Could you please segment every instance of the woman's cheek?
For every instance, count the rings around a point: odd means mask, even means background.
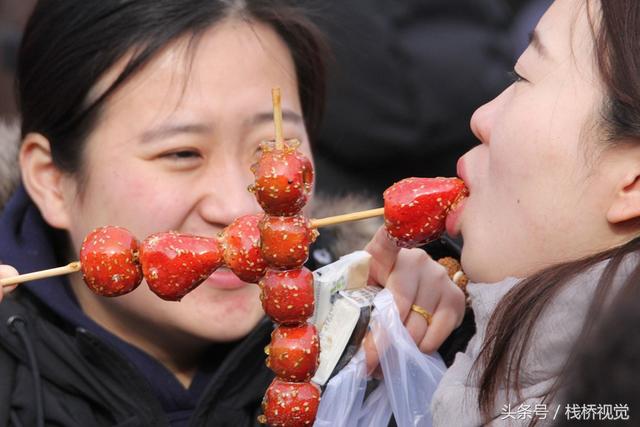
[[[142,178],[132,178],[119,180],[114,177],[110,190],[109,206],[106,210],[110,216],[112,221],[118,221],[117,225],[128,227],[141,239],[145,236],[139,236],[140,232],[150,233],[167,229],[176,228],[180,209],[186,209],[185,197],[189,194],[187,190],[176,188],[176,182],[169,180],[161,181],[154,177]]]

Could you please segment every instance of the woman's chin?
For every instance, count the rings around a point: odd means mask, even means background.
[[[232,341],[240,339],[248,334],[257,324],[264,315],[259,297],[259,289],[257,285],[247,284],[239,288],[232,290],[209,286],[205,282],[184,298],[180,304],[184,303],[189,308],[182,314],[190,318],[189,322],[193,328],[198,330],[198,334],[208,338],[213,341]]]

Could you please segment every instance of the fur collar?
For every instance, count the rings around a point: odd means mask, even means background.
[[[9,119],[0,119],[0,211],[15,188],[19,180],[18,152],[20,136],[20,129],[17,121]]]

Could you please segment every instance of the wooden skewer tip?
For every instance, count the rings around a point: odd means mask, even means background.
[[[20,284],[28,281],[32,281],[57,276],[73,273],[81,270],[81,263],[78,261],[74,261],[65,266],[24,274],[3,279],[0,279],[0,284],[4,287]]]
[[[281,101],[281,95],[280,88],[276,87],[272,89],[272,98],[274,119],[275,131],[275,135],[276,149],[281,150],[284,148],[283,125]]]

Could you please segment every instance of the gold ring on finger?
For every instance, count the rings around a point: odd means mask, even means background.
[[[431,323],[432,319],[432,314],[422,307],[418,305],[414,304],[411,307],[411,311],[415,312],[424,318],[427,323],[428,327]]]

